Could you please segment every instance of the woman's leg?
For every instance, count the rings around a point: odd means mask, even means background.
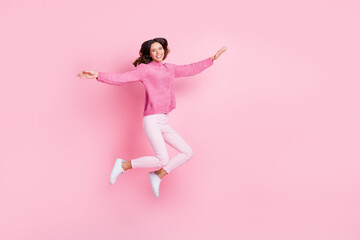
[[[168,153],[164,139],[161,130],[161,121],[163,116],[159,114],[151,115],[144,117],[143,122],[143,127],[155,153],[155,156],[146,156],[131,160],[131,168],[145,168],[158,167],[162,167],[168,164],[169,158]]]
[[[166,143],[167,143],[176,149],[181,153],[177,155],[170,159],[169,163],[161,169],[159,170],[160,176],[158,177],[163,177],[160,175],[164,174],[163,169],[167,173],[169,173],[174,169],[178,167],[186,162],[192,158],[193,154],[193,150],[185,140],[168,124],[164,130],[163,133],[164,138]]]

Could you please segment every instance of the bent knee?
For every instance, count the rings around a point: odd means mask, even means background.
[[[159,167],[163,167],[167,165],[169,161],[169,157],[161,156],[157,156],[158,162]]]
[[[184,152],[188,158],[189,161],[193,156],[194,153],[192,149],[191,148],[189,149],[185,152]]]

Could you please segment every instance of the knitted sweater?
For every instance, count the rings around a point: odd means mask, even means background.
[[[176,101],[173,89],[173,82],[176,77],[186,77],[195,75],[201,72],[213,64],[211,57],[209,57],[201,61],[189,64],[182,65],[178,65],[153,61],[147,64],[143,63],[140,64],[133,70],[121,73],[112,73],[98,72],[99,74],[97,80],[101,82],[113,85],[122,85],[126,83],[138,81],[142,82],[146,90],[145,103],[143,116],[161,113],[167,113],[176,108]]]

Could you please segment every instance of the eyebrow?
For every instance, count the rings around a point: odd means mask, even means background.
[[[150,49],[153,50],[157,48],[152,48],[154,49]],[[158,47],[161,48],[162,48],[162,46]]]

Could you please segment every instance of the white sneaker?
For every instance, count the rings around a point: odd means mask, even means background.
[[[123,173],[124,173],[124,171],[122,167],[122,163],[127,161],[120,159],[116,159],[114,166],[111,173],[110,179],[110,183],[113,184],[114,184],[117,178]]]
[[[155,172],[154,170],[153,172],[149,172],[148,174],[152,189],[153,192],[156,197],[159,197],[159,188],[161,180]]]

